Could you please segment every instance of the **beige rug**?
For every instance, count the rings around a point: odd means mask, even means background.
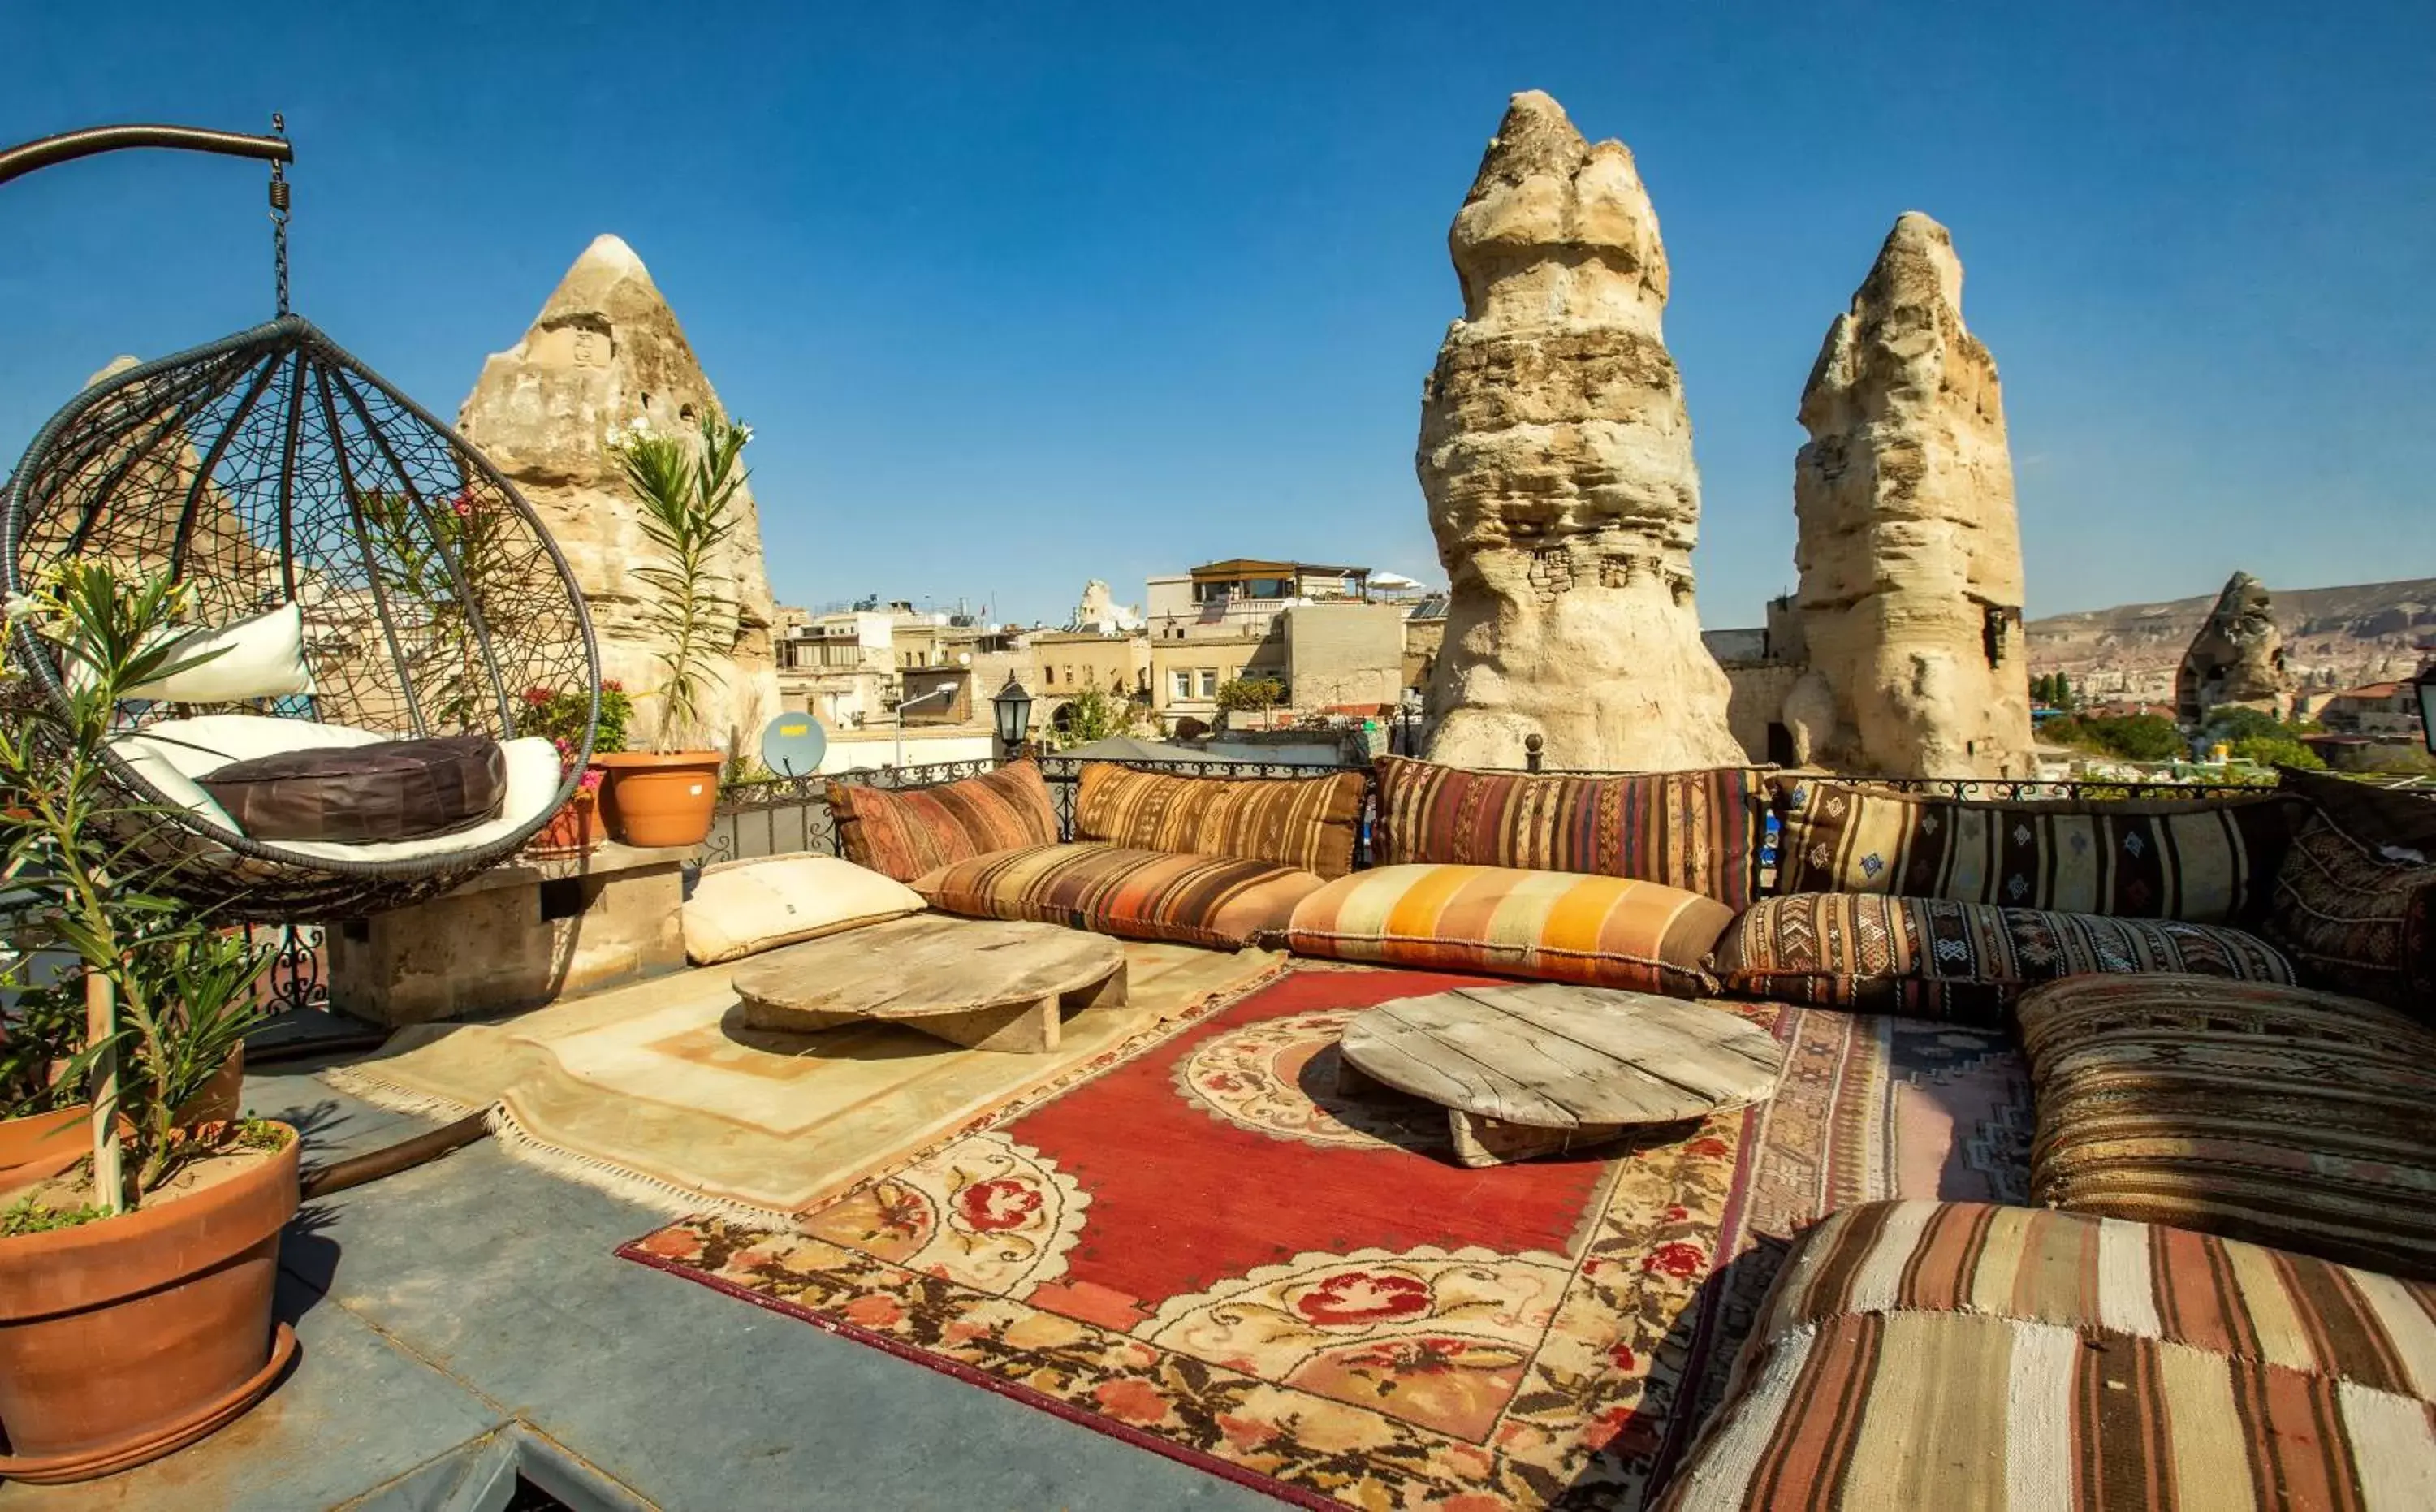
[[[729,982],[735,962],[580,999],[491,1024],[430,1024],[399,1030],[374,1057],[322,1073],[326,1085],[380,1106],[448,1120],[483,1110],[508,1151],[565,1176],[673,1212],[719,1209],[742,1217],[783,1220],[836,1194],[879,1165],[1005,1110],[1072,1069],[1177,1027],[1282,972],[1284,956],[1252,949],[1233,955],[1177,946],[1127,943],[1129,1006],[1086,1011],[1066,1020],[1058,1051],[1033,1056],[959,1049],[904,1027],[878,1024],[799,1036],[746,1029]]]

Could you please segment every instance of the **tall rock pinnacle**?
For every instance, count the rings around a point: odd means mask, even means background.
[[[1789,702],[1819,712],[1800,721],[1811,744],[1806,758],[1844,770],[1890,775],[2026,776],[2032,773],[2020,538],[1996,364],[1961,321],[1962,269],[1946,228],[1916,211],[1900,217],[1847,311],[1833,322],[1801,402],[1799,416],[1810,438],[1796,458],[1798,603],[1810,669]]]
[[[2176,707],[2178,721],[2194,728],[2201,727],[2214,710],[2229,705],[2247,707],[2281,718],[2288,716],[2295,690],[2268,590],[2248,573],[2236,571],[2225,585],[2210,616],[2192,641],[2177,672]]]
[[[657,563],[606,436],[639,416],[663,434],[682,433],[720,403],[672,312],[637,255],[618,236],[603,235],[578,258],[516,346],[490,357],[461,411],[458,427],[513,480],[547,524],[583,588],[600,651],[604,675],[642,695],[657,687],[663,671],[653,656],[662,644],[648,625],[644,587],[633,569]],[[756,505],[747,490],[737,500],[740,519],[721,566],[738,608],[722,688],[707,704],[710,736],[722,743],[749,742],[780,707],[770,629],[774,613]],[[633,737],[638,745],[657,730],[658,701],[638,697]]]
[[[1535,91],[1515,96],[1449,234],[1465,315],[1451,325],[1424,393],[1417,469],[1452,588],[1445,642],[1429,688],[1433,759],[1467,766],[1522,766],[1526,736],[1541,736],[1549,767],[1662,770],[1741,763],[1747,757],[1727,728],[1728,680],[1699,638],[1689,557],[1696,537],[1699,492],[1679,378],[1660,331],[1669,277],[1657,220],[1628,151],[1620,142],[1587,143],[1552,97]]]

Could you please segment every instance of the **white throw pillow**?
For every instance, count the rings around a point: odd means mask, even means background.
[[[764,859],[720,863],[705,869],[680,912],[687,957],[698,965],[725,962],[761,950],[915,913],[926,906],[919,895],[896,880],[832,856],[798,853]]]
[[[127,698],[190,704],[212,704],[314,693],[315,686],[304,649],[304,621],[300,603],[293,602],[217,629],[196,631],[176,640],[174,657],[182,660],[219,652],[208,661],[128,691]]]

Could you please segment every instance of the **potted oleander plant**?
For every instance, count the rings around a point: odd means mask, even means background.
[[[748,475],[740,459],[752,430],[710,409],[688,435],[660,435],[639,417],[608,443],[639,506],[638,524],[662,560],[632,570],[647,593],[644,617],[654,636],[660,686],[640,696],[657,706],[649,750],[607,753],[595,758],[606,774],[600,800],[611,838],[639,847],[697,845],[709,832],[725,753],[707,715],[711,701],[723,686],[739,614],[721,558],[739,523],[738,499]]]
[[[262,1013],[256,987],[273,952],[171,895],[175,877],[131,843],[158,811],[130,807],[108,779],[109,746],[126,691],[200,663],[179,655],[183,593],[165,578],[139,578],[100,563],[69,562],[7,606],[12,657],[55,647],[66,670],[64,698],[12,697],[0,725],[0,855],[8,869],[14,954],[0,981],[8,1004],[11,1106],[40,1114],[74,1113],[83,1148],[62,1167],[55,1144],[44,1159],[0,1174],[0,1418],[9,1441],[0,1478],[67,1482],[113,1472],[171,1451],[230,1421],[267,1393],[295,1345],[270,1315],[280,1232],[298,1206],[298,1134],[283,1122],[243,1120],[216,1088]]]

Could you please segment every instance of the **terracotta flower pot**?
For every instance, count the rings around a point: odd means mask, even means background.
[[[0,1477],[44,1484],[88,1479],[143,1464],[202,1437],[236,1417],[266,1394],[296,1348],[287,1326],[272,1327],[271,1307],[281,1230],[298,1207],[298,1138],[283,1124],[285,1149],[210,1187],[120,1216],[44,1233],[0,1239],[0,1424],[5,1424],[11,1452],[0,1458]]]
[[[92,1150],[89,1108],[78,1106],[0,1121],[0,1191],[9,1191],[48,1179],[69,1169]]]
[[[601,843],[597,790],[578,790],[526,847],[527,854],[537,857],[575,857],[588,854]]]
[[[592,758],[606,774],[600,792],[601,810],[611,838],[624,844],[641,847],[697,845],[709,834],[723,756],[715,751],[695,751],[663,755],[632,752],[613,753]]]

